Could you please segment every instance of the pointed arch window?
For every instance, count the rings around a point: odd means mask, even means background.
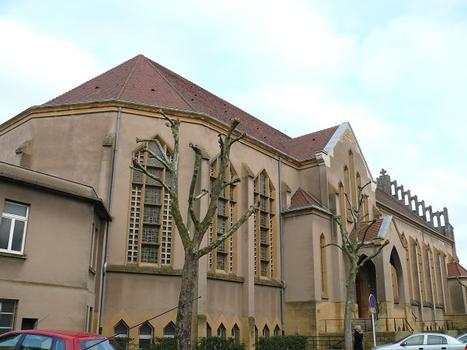
[[[368,219],[369,221],[369,202],[368,195],[362,193],[362,206],[363,220],[367,221]],[[357,202],[359,199],[359,194],[362,189],[362,180],[360,175],[357,171],[356,176],[356,184],[357,188],[355,196],[357,198]]]
[[[263,329],[263,337],[269,337],[270,335],[270,331],[268,326],[266,324]]]
[[[256,276],[271,279],[276,277],[275,253],[276,245],[276,215],[275,189],[266,171],[262,171],[254,181],[254,202],[259,204],[259,211],[255,212],[254,217],[254,241],[255,245],[254,252],[255,261],[254,268]]]
[[[163,332],[163,337],[166,338],[174,338],[176,333],[176,328],[175,324],[171,321],[164,327]]]
[[[353,193],[351,184],[352,182],[350,171],[348,167],[344,166],[344,205],[346,209],[345,212],[345,218],[349,221],[353,220],[352,219],[352,215],[350,206],[348,204],[349,202],[353,204]],[[346,195],[347,197],[346,199],[345,197]]]
[[[433,298],[434,293],[433,293],[435,285],[435,281],[432,278],[432,266],[433,261],[432,256],[432,252],[430,246],[426,245],[424,251],[424,258],[425,276],[426,298],[428,299],[424,299],[424,303],[432,304]]]
[[[321,269],[321,286],[322,298],[327,300],[328,296],[328,286],[327,267],[327,263],[326,246],[326,240],[323,232],[320,237],[320,247]]]
[[[357,197],[357,190],[356,183],[357,179],[355,174],[355,170],[354,157],[353,153],[350,149],[348,153],[349,175],[349,180],[350,184],[349,189],[349,199],[354,207],[355,205],[356,207],[358,198]]]
[[[154,329],[150,323],[149,322],[145,322],[140,326],[139,331],[138,348],[141,349],[149,349],[153,343],[153,339]]]
[[[281,333],[279,325],[276,325],[274,329],[274,336],[280,336],[280,332]]]
[[[114,327],[113,331],[116,337],[128,337],[129,335],[129,328],[127,324],[122,320],[120,320]]]
[[[132,170],[132,176],[128,235],[127,258],[127,263],[143,263],[163,265],[171,265],[172,247],[172,217],[170,213],[171,198],[157,181],[138,170]],[[146,147],[156,155],[161,156],[163,152],[170,157],[170,152],[167,146],[158,141],[148,141],[133,153],[133,157],[139,162],[147,168],[148,172],[163,180],[165,179],[165,169],[161,162],[143,150]],[[157,146],[157,142],[162,146]]]
[[[217,336],[222,338],[225,339],[226,337],[226,329],[222,322],[218,327],[217,332]]]
[[[210,325],[209,324],[208,322],[206,325],[206,337],[211,337],[212,335],[212,330]]]
[[[240,330],[237,324],[235,324],[232,329],[231,334],[232,338],[234,339],[235,343],[239,343],[240,341]]]
[[[423,264],[423,259],[421,249],[418,243],[418,241],[415,246],[416,251],[417,267],[418,277],[420,288],[421,296],[423,303],[426,299],[426,293],[425,284]]]
[[[344,186],[341,181],[339,184],[338,192],[339,200],[339,206],[340,216],[342,223],[346,223],[345,222],[347,219],[347,205],[345,197],[345,191]]]
[[[114,327],[113,332],[115,335],[115,337],[119,343],[121,348],[123,348],[123,350],[127,350],[129,347],[129,328],[127,324],[122,320],[120,320]],[[118,341],[118,338],[121,338],[120,341]]]
[[[399,273],[397,268],[394,254],[398,254],[394,251],[391,253],[390,262],[391,271],[392,287],[393,293],[394,303],[398,304],[400,300],[400,294],[399,277]]]
[[[209,229],[209,241],[211,242],[225,233],[225,231],[237,221],[237,184],[231,184],[224,189],[218,201],[217,211],[213,218],[212,223]],[[230,238],[225,241],[216,249],[209,253],[208,261],[210,270],[214,272],[219,271],[234,273],[236,272],[236,257],[237,235],[233,234]],[[210,166],[211,185],[219,175],[219,159],[215,159]],[[237,173],[232,165],[229,162],[225,174],[225,183],[230,182],[237,177]]]

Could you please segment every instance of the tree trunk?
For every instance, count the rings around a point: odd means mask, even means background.
[[[345,349],[349,350],[353,349],[353,344],[352,321],[353,312],[355,301],[355,287],[357,271],[357,266],[351,266],[349,270],[349,274],[347,278],[346,285],[346,298],[344,318],[344,339]]]
[[[177,350],[192,350],[192,338],[193,300],[195,296],[196,289],[195,289],[198,276],[198,260],[193,252],[187,250],[185,253],[185,260],[182,273],[182,277],[177,316],[177,330],[176,334],[177,342]]]

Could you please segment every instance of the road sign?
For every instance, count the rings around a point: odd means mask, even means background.
[[[370,294],[369,297],[369,307],[370,311],[372,314],[376,313],[376,299],[374,295],[372,294]]]

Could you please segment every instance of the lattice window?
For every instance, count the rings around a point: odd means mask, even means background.
[[[267,174],[264,170],[256,177],[254,185],[254,202],[260,204],[260,208],[259,213],[254,215],[254,253],[255,263],[254,269],[256,277],[271,278],[275,278],[277,274],[275,264],[275,238],[276,232],[275,223],[276,219],[275,214],[275,189]],[[259,265],[259,272],[257,267]]]
[[[130,207],[129,230],[128,240],[128,244],[127,261],[133,263],[137,262],[137,258],[138,252],[140,226],[141,204],[142,186],[135,184],[132,185]]]
[[[229,227],[237,220],[236,202],[236,192],[237,190],[235,185],[230,185],[225,188],[218,201],[217,206],[217,211],[213,218],[212,223],[209,229],[209,242],[211,242],[224,234]],[[210,271],[222,271],[235,273],[235,260],[236,238],[234,234],[214,251],[209,254],[208,259]],[[219,172],[219,160],[217,159],[211,162],[210,170],[211,184],[215,181]],[[226,171],[225,181],[229,182],[236,178],[236,173],[232,165],[228,164]]]
[[[129,218],[129,228],[127,252],[127,263],[171,264],[172,242],[172,218],[170,212],[171,199],[169,194],[165,192],[163,188],[157,181],[137,170],[132,170],[132,181]],[[165,177],[165,170],[161,162],[158,159],[143,151],[145,146],[158,156],[162,156],[161,151],[157,145],[156,141],[148,141],[139,150],[134,153],[134,157],[138,162],[146,167],[149,173],[163,180]],[[166,146],[162,146],[164,152],[170,156]]]

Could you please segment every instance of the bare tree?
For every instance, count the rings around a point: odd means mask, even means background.
[[[344,316],[344,345],[346,350],[352,349],[352,317],[355,301],[356,287],[356,278],[359,270],[369,261],[376,257],[390,241],[378,239],[367,240],[368,233],[377,220],[375,217],[370,222],[367,214],[364,213],[364,205],[365,195],[362,190],[371,183],[367,183],[363,187],[358,186],[357,206],[352,205],[347,193],[345,193],[345,200],[348,206],[347,212],[351,216],[347,218],[344,212],[346,208],[341,208],[342,212],[340,216],[335,216],[334,219],[338,226],[341,235],[342,243],[340,244],[331,243],[324,246],[335,246],[341,250],[347,258],[348,262],[348,266],[346,282],[346,298]],[[373,249],[373,253],[368,255],[363,253],[363,248],[367,252],[368,248]],[[346,220],[350,221],[350,231],[347,227]]]
[[[179,135],[180,121],[169,117],[160,110],[161,115],[168,121],[167,125],[171,130],[174,144],[172,153],[169,157],[157,139],[137,139],[137,142],[142,142],[146,144],[144,152],[161,162],[166,170],[166,176],[164,180],[149,172],[147,168],[136,159],[133,159],[133,169],[140,171],[160,184],[171,196],[171,204],[170,211],[183,245],[185,259],[182,273],[177,315],[177,329],[176,334],[178,350],[192,350],[192,335],[193,301],[195,297],[198,275],[199,259],[215,249],[236,232],[245,221],[257,210],[257,206],[252,206],[233,224],[220,236],[205,246],[200,247],[205,234],[212,222],[213,217],[216,212],[219,198],[225,188],[240,181],[238,177],[226,182],[226,170],[230,162],[230,153],[231,147],[245,136],[236,130],[240,120],[233,119],[230,126],[225,135],[219,134],[218,139],[220,152],[219,159],[219,170],[217,178],[213,181],[210,190],[202,189],[196,194],[202,159],[202,151],[198,146],[190,143],[190,147],[194,153],[195,160],[189,190],[187,212],[185,221],[181,212],[179,200]],[[208,194],[210,195],[206,213],[200,218],[195,209],[195,203]],[[154,152],[147,146],[149,142],[156,142],[159,152]]]

